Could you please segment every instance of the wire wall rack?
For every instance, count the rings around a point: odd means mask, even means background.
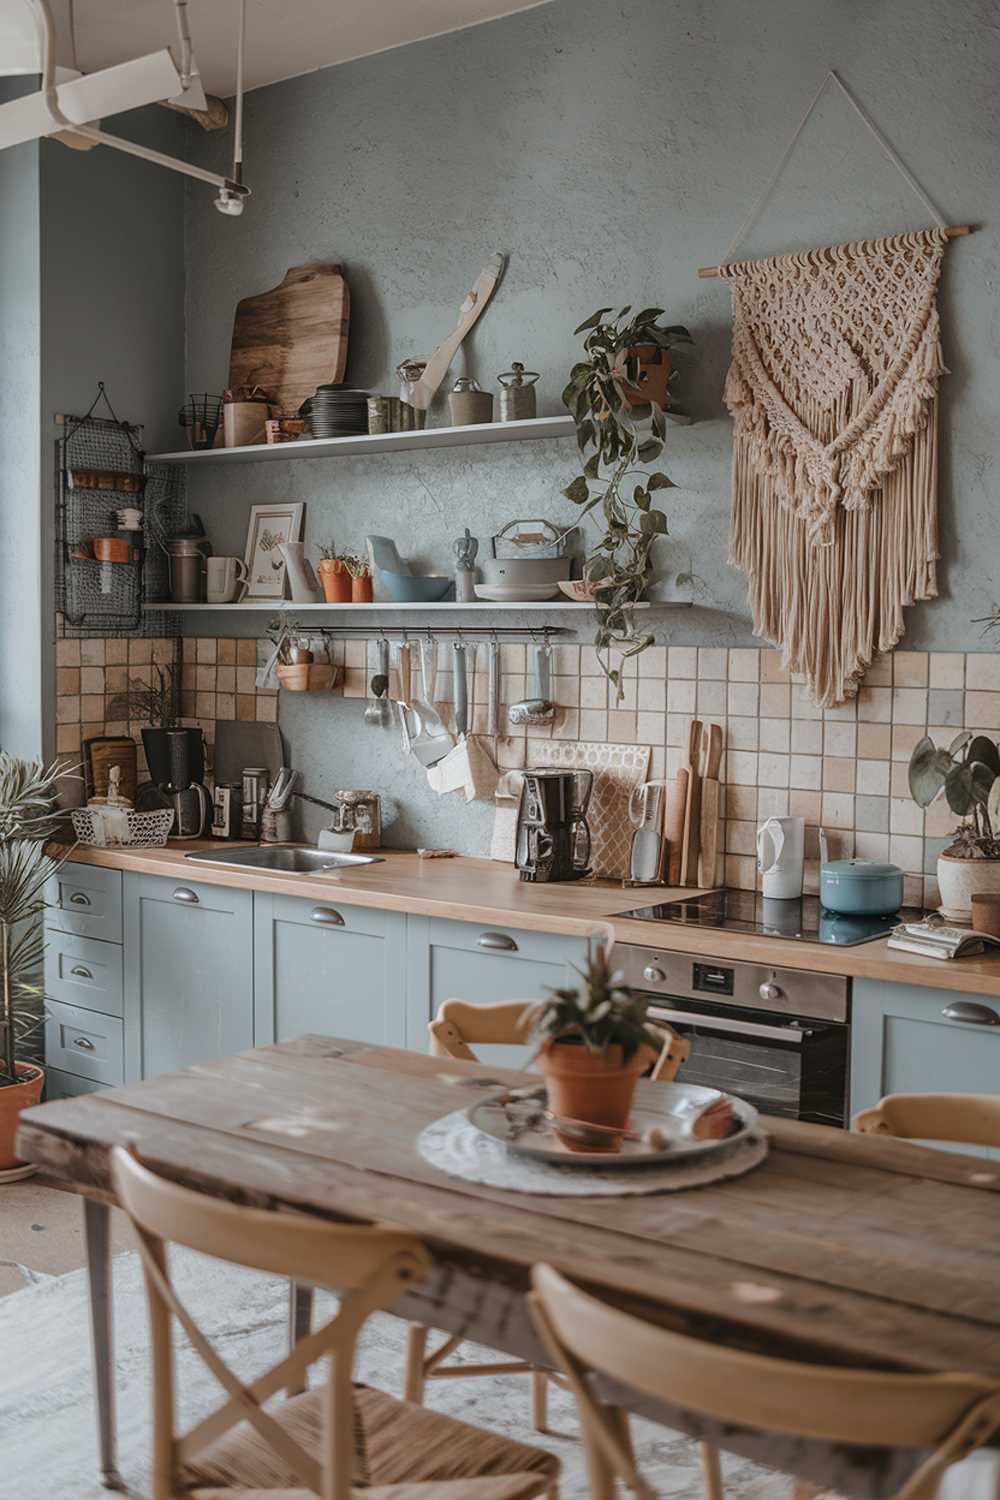
[[[55,420],[63,430],[55,443],[55,601],[63,637],[110,636],[173,636],[181,632],[175,616],[145,610],[145,600],[167,592],[166,556],[157,539],[186,513],[185,486],[177,471],[163,465],[145,466],[141,426],[118,419],[100,382],[96,399],[84,416],[60,415]],[[95,416],[95,409],[103,400],[110,416]]]

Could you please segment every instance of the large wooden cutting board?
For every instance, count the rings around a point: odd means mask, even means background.
[[[346,366],[350,303],[349,290],[339,264],[313,263],[289,269],[281,283],[272,290],[241,300],[236,307],[229,370],[229,389],[256,385],[273,394],[281,413],[294,413],[319,384],[342,382]]]

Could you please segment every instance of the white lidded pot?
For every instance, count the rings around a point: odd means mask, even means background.
[[[762,877],[762,892],[766,899],[792,900],[801,898],[803,892],[805,819],[801,816],[770,817],[757,828],[756,840],[758,869]]]

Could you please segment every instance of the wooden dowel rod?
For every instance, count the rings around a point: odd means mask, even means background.
[[[967,225],[947,226],[944,231],[947,238],[963,237],[975,232],[976,225]],[[720,277],[721,273],[721,266],[708,266],[698,268],[697,275],[703,279]]]

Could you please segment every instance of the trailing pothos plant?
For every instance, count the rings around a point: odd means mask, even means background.
[[[909,768],[909,784],[912,798],[925,809],[943,791],[949,807],[963,821],[955,831],[953,843],[947,852],[958,858],[1000,860],[1000,749],[991,738],[965,731],[955,737],[948,748],[938,747],[928,735],[922,738],[913,750]]]
[[[653,635],[637,633],[633,611],[650,582],[652,550],[657,537],[667,534],[667,517],[653,497],[674,486],[665,472],[638,467],[652,464],[663,451],[666,429],[665,411],[656,404],[633,404],[640,381],[640,362],[634,352],[636,345],[653,343],[662,349],[692,342],[689,332],[680,325],[659,326],[662,309],[646,308],[624,322],[632,307],[626,306],[610,319],[611,308],[601,308],[577,327],[574,335],[584,334],[584,358],[573,365],[562,399],[576,422],[578,447],[585,459],[582,471],[562,492],[585,515],[600,508],[604,533],[586,558],[583,577],[594,586],[598,619],[595,644],[603,668],[621,700],[623,693],[621,666],[612,666],[613,649],[623,658],[637,655],[653,642]]]

